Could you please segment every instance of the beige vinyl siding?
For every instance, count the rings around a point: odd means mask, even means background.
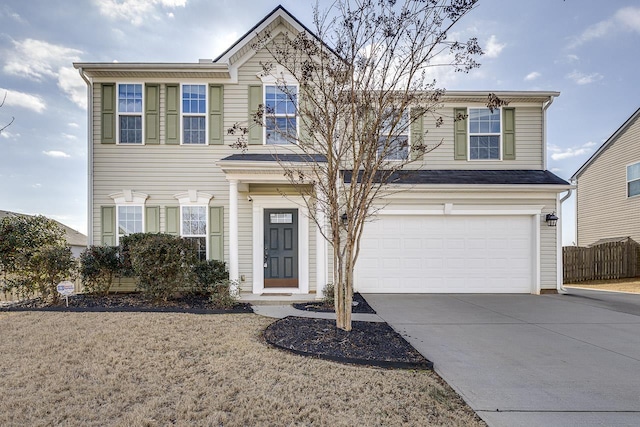
[[[589,165],[577,179],[577,244],[581,246],[589,245],[602,238],[629,236],[633,239],[640,242],[640,196],[627,197],[626,165],[640,162],[640,118],[638,118]]]
[[[543,116],[541,104],[528,105],[522,103],[509,105],[515,108],[515,126],[516,156],[515,160],[492,161],[482,160],[454,160],[454,108],[469,107],[464,104],[449,104],[436,114],[442,114],[444,122],[439,128],[435,126],[434,119],[428,114],[424,119],[424,128],[426,132],[425,144],[432,146],[442,141],[441,145],[434,150],[426,154],[421,169],[512,169],[543,170]],[[480,107],[478,104],[471,107]]]

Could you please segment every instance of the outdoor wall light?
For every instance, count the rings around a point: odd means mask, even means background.
[[[546,217],[545,221],[546,221],[548,226],[553,227],[555,227],[559,218],[556,216],[555,212],[550,213],[552,214],[547,214]]]
[[[341,215],[341,218],[343,225],[347,225],[348,219],[347,213],[346,212]]]

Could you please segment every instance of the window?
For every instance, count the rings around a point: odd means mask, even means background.
[[[637,196],[635,195],[640,195],[640,162],[627,166],[627,189],[628,197]]]
[[[135,233],[139,233],[143,232],[143,206],[127,205],[125,206],[117,206],[117,223],[118,227],[117,238],[117,244],[122,237]]]
[[[143,107],[142,84],[118,84],[118,112],[119,144],[142,144],[143,138],[143,133],[142,116]]]
[[[469,108],[469,158],[472,160],[500,160],[501,156],[500,150],[501,140],[501,113],[500,109],[494,109],[493,112],[487,108]]]
[[[183,206],[181,209],[181,236],[191,241],[192,241],[199,260],[207,260],[207,255],[206,245],[207,239],[207,206]]]
[[[266,118],[265,122],[266,132],[266,144],[273,145],[291,143],[297,136],[297,120],[296,116],[297,106],[297,86],[288,86],[280,87],[269,85],[265,87],[265,106]]]
[[[378,156],[385,155],[385,160],[404,160],[408,159],[409,151],[409,136],[410,132],[409,119],[409,110],[405,110],[401,112],[393,109],[386,109],[384,113],[382,130],[378,140]]]
[[[182,85],[182,140],[183,144],[206,144],[206,85]]]

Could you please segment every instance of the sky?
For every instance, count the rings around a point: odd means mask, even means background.
[[[15,119],[0,135],[0,209],[31,214],[44,214],[86,234],[87,228],[87,136],[86,85],[72,66],[72,62],[197,62],[201,58],[215,58],[279,4],[273,0],[4,0],[0,5],[0,101],[6,95],[0,114],[0,127]],[[450,38],[477,37],[485,53],[479,60],[481,67],[469,73],[438,72],[438,85],[449,90],[537,90],[562,92],[548,111],[548,169],[567,180],[640,106],[640,6],[636,0],[480,0],[477,6],[453,28]],[[280,0],[282,5],[312,30],[312,1]],[[575,210],[573,197],[563,204],[563,244],[568,245],[575,241]],[[320,0],[320,9],[327,7],[332,1]]]

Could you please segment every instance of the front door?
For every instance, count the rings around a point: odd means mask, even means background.
[[[285,287],[298,287],[298,223],[297,219],[298,209],[264,209],[264,288]]]

